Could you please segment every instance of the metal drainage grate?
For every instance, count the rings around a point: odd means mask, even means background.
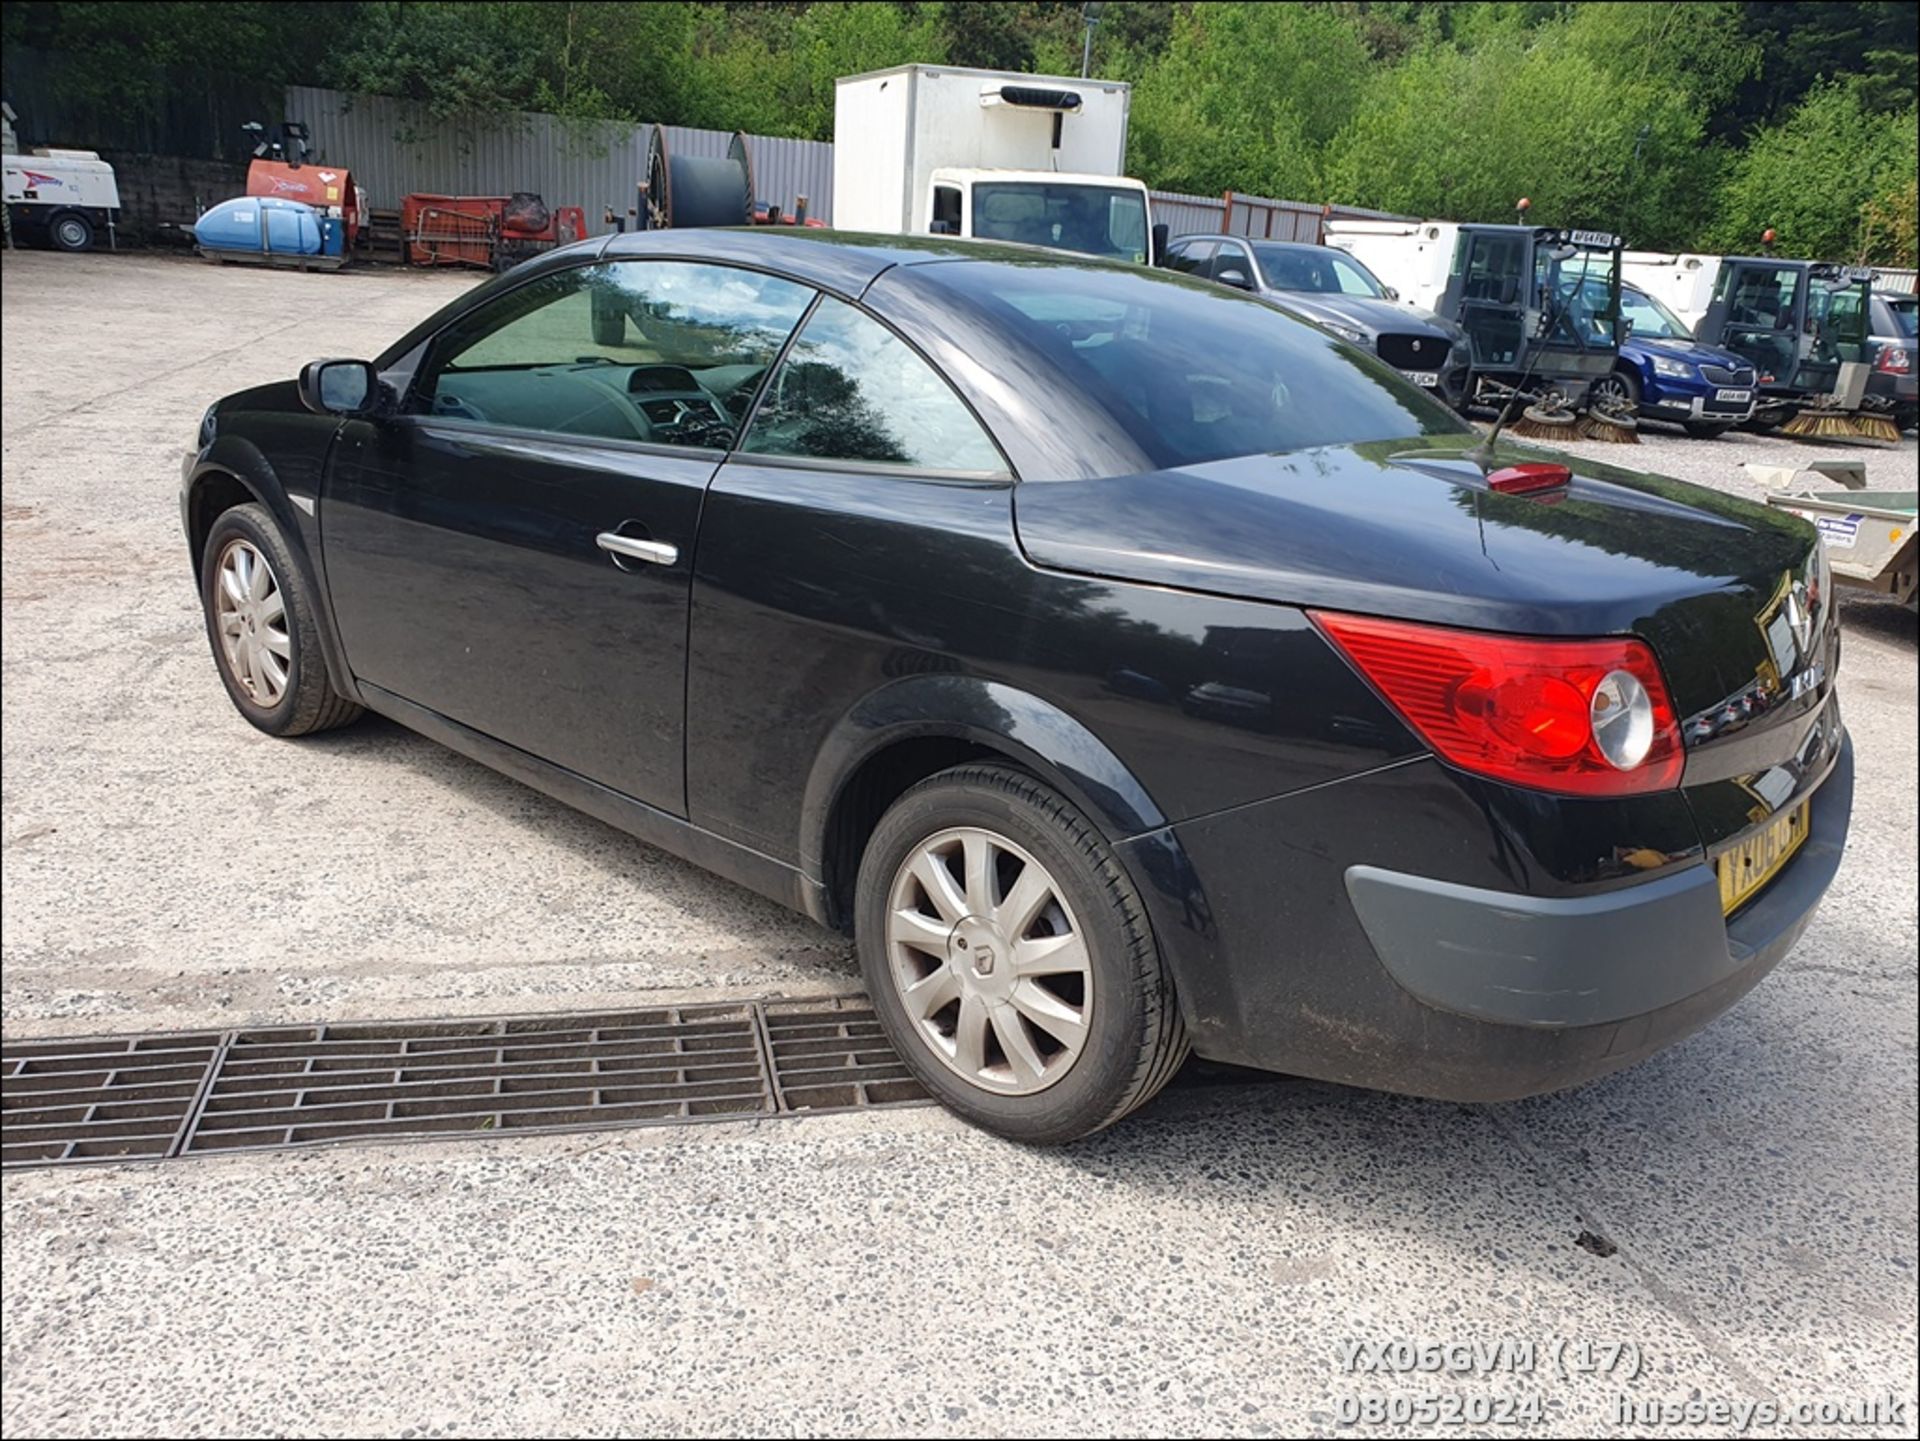
[[[234,1035],[184,1149],[189,1153],[451,1132],[578,1130],[605,1125],[772,1112],[774,1108],[751,1006],[737,1005],[505,1020],[355,1025],[249,1031]]]
[[[865,997],[664,1007],[615,1013],[264,1028],[225,1033],[12,1043],[4,1045],[4,1160],[7,1167],[465,1134],[565,1131],[921,1103],[926,1098],[884,1039]]]
[[[183,1035],[0,1043],[0,1162],[7,1166],[169,1155],[177,1148],[223,1037],[219,1033]]]
[[[784,1111],[859,1108],[927,1101],[928,1097],[883,1036],[870,1003],[865,996],[822,1002],[765,1003],[762,1008],[776,1085]]]

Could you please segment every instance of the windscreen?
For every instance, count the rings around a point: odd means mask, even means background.
[[[1340,294],[1384,299],[1385,287],[1361,264],[1342,252],[1325,247],[1255,245],[1253,249],[1268,283],[1274,289],[1306,293]]]
[[[1036,245],[1144,264],[1148,258],[1147,210],[1142,192],[1126,188],[1040,182],[995,181],[974,186],[974,237]]]
[[[1612,347],[1616,342],[1616,327],[1619,314],[1618,254],[1614,251],[1540,244],[1535,249],[1536,293],[1542,297],[1556,296],[1556,322],[1550,335],[1550,343],[1573,344],[1583,349]]]
[[[1160,469],[1248,455],[1465,431],[1457,416],[1374,358],[1250,296],[1186,279],[1165,271],[1065,263],[960,262],[917,267],[914,280],[950,293],[988,318],[1009,345],[1018,347],[1061,387],[1090,399]]]
[[[1638,291],[1623,288],[1621,295],[1622,317],[1631,323],[1633,337],[1684,340],[1692,340],[1692,334],[1689,328],[1657,299]],[[1601,289],[1596,282],[1594,289]]]

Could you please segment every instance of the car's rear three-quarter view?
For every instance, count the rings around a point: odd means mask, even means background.
[[[720,230],[612,236],[551,252],[467,294],[372,361],[332,361],[214,404],[184,471],[183,512],[217,666],[241,715],[270,734],[301,735],[377,711],[854,937],[873,1004],[902,1060],[934,1095],[974,1122],[1023,1141],[1066,1142],[1114,1122],[1153,1096],[1188,1055],[1441,1099],[1506,1099],[1584,1082],[1677,1041],[1731,1006],[1791,949],[1837,869],[1850,815],[1853,762],[1834,687],[1840,642],[1830,576],[1814,529],[1788,514],[1674,481],[1486,440],[1380,359],[1249,295],[1150,268],[973,241]]]

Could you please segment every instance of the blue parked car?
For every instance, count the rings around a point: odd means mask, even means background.
[[[1695,343],[1690,329],[1657,299],[1624,284],[1621,289],[1622,316],[1631,326],[1620,345],[1613,374],[1596,381],[1591,394],[1596,401],[1609,396],[1631,403],[1638,417],[1679,423],[1692,437],[1712,439],[1752,417],[1757,393],[1757,375],[1750,362],[1728,351]],[[1603,291],[1590,299],[1605,300]]]

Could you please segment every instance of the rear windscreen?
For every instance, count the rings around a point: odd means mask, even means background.
[[[1161,469],[1240,456],[1466,430],[1456,415],[1375,358],[1246,294],[1183,279],[1166,271],[1074,264],[949,263],[917,267],[914,280],[949,292],[989,318],[1008,340],[1035,354],[1062,384],[1087,395]]]

